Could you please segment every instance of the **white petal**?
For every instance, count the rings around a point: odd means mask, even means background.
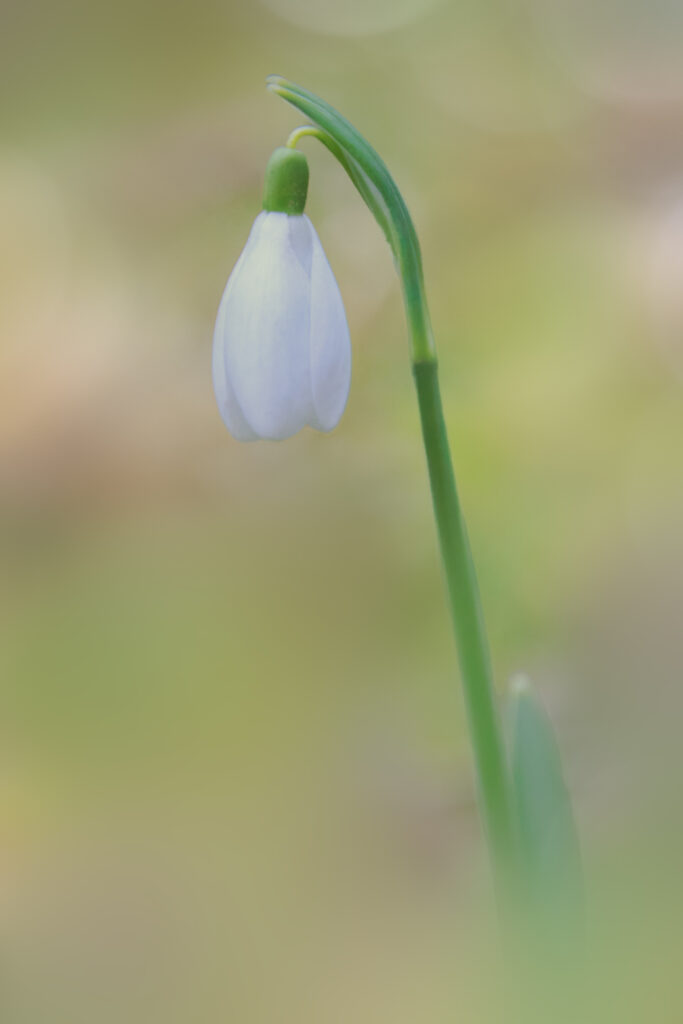
[[[312,387],[314,406],[314,418],[310,421],[312,426],[324,431],[330,431],[337,425],[344,410],[349,394],[351,371],[351,346],[349,332],[341,294],[314,227],[308,221],[313,241],[311,271],[310,350]]]
[[[252,441],[258,439],[258,435],[250,427],[245,418],[234,394],[226,373],[224,357],[224,347],[220,341],[213,347],[213,373],[214,389],[219,411],[225,425],[236,440],[241,441]]]
[[[227,305],[248,247],[259,234],[263,216],[263,213],[256,218],[247,243],[230,275],[220,303],[213,335],[212,374],[215,394],[220,415],[231,434],[239,441],[250,441],[258,439],[258,435],[250,428],[238,403],[226,372],[225,361],[225,325]]]
[[[269,212],[260,215],[260,228],[256,236],[253,231],[235,274],[235,281],[226,302],[221,328],[225,371],[237,404],[249,428],[261,438],[279,440],[291,436],[311,420],[313,413],[309,350],[310,304],[310,281],[305,266],[311,261],[312,239],[304,218]]]

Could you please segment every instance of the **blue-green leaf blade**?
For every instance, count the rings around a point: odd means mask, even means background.
[[[556,932],[575,933],[583,915],[583,877],[578,836],[572,805],[552,724],[540,700],[526,678],[518,677],[512,684],[510,703],[511,735],[511,772],[513,799],[517,823],[522,876],[525,893],[539,921]]]

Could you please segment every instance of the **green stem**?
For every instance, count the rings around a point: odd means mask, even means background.
[[[301,111],[331,138],[344,155],[343,165],[358,189],[358,178],[366,184],[359,191],[386,233],[386,221],[390,226],[389,240],[402,284],[406,314],[409,321],[413,361],[435,358],[435,350],[425,293],[419,244],[413,223],[404,200],[383,160],[355,128],[337,111],[323,100],[307,90],[279,76],[270,76],[267,80],[268,88]],[[372,204],[367,201],[367,190],[373,197]],[[383,221],[377,215],[378,207],[382,210]]]
[[[514,860],[514,836],[507,768],[495,701],[487,639],[479,596],[478,586],[465,523],[458,496],[443,413],[436,360],[413,363],[413,372],[417,393],[434,510],[448,594],[451,617],[457,647],[469,727],[476,764],[481,814],[492,858],[499,903],[507,906],[512,895],[511,885]]]
[[[499,902],[506,907],[510,901],[515,840],[507,765],[495,701],[487,640],[481,610],[477,582],[462,512],[460,508],[441,403],[435,346],[426,298],[419,241],[407,207],[384,162],[357,130],[330,105],[301,87],[275,76],[268,79],[269,88],[299,109],[316,124],[293,132],[288,144],[293,145],[304,135],[315,135],[341,163],[384,232],[391,246],[401,283],[408,326],[413,367],[434,510],[464,690],[469,727],[477,771],[480,811],[490,852]]]

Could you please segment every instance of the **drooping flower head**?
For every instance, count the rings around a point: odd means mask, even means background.
[[[336,427],[345,407],[350,386],[351,352],[349,332],[339,289],[316,232],[304,210],[308,184],[308,165],[303,153],[284,147],[275,150],[267,168],[262,212],[257,216],[245,247],[228,280],[218,312],[213,341],[213,383],[220,414],[230,432],[238,441],[287,439],[307,425],[326,432]]]

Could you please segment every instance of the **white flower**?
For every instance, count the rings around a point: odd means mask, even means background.
[[[318,237],[308,217],[264,210],[256,219],[246,245],[228,281],[217,315],[213,346],[213,382],[221,418],[237,440],[284,440],[308,425],[326,432],[336,427],[346,404],[350,385],[351,353],[349,333],[340,292]]]

